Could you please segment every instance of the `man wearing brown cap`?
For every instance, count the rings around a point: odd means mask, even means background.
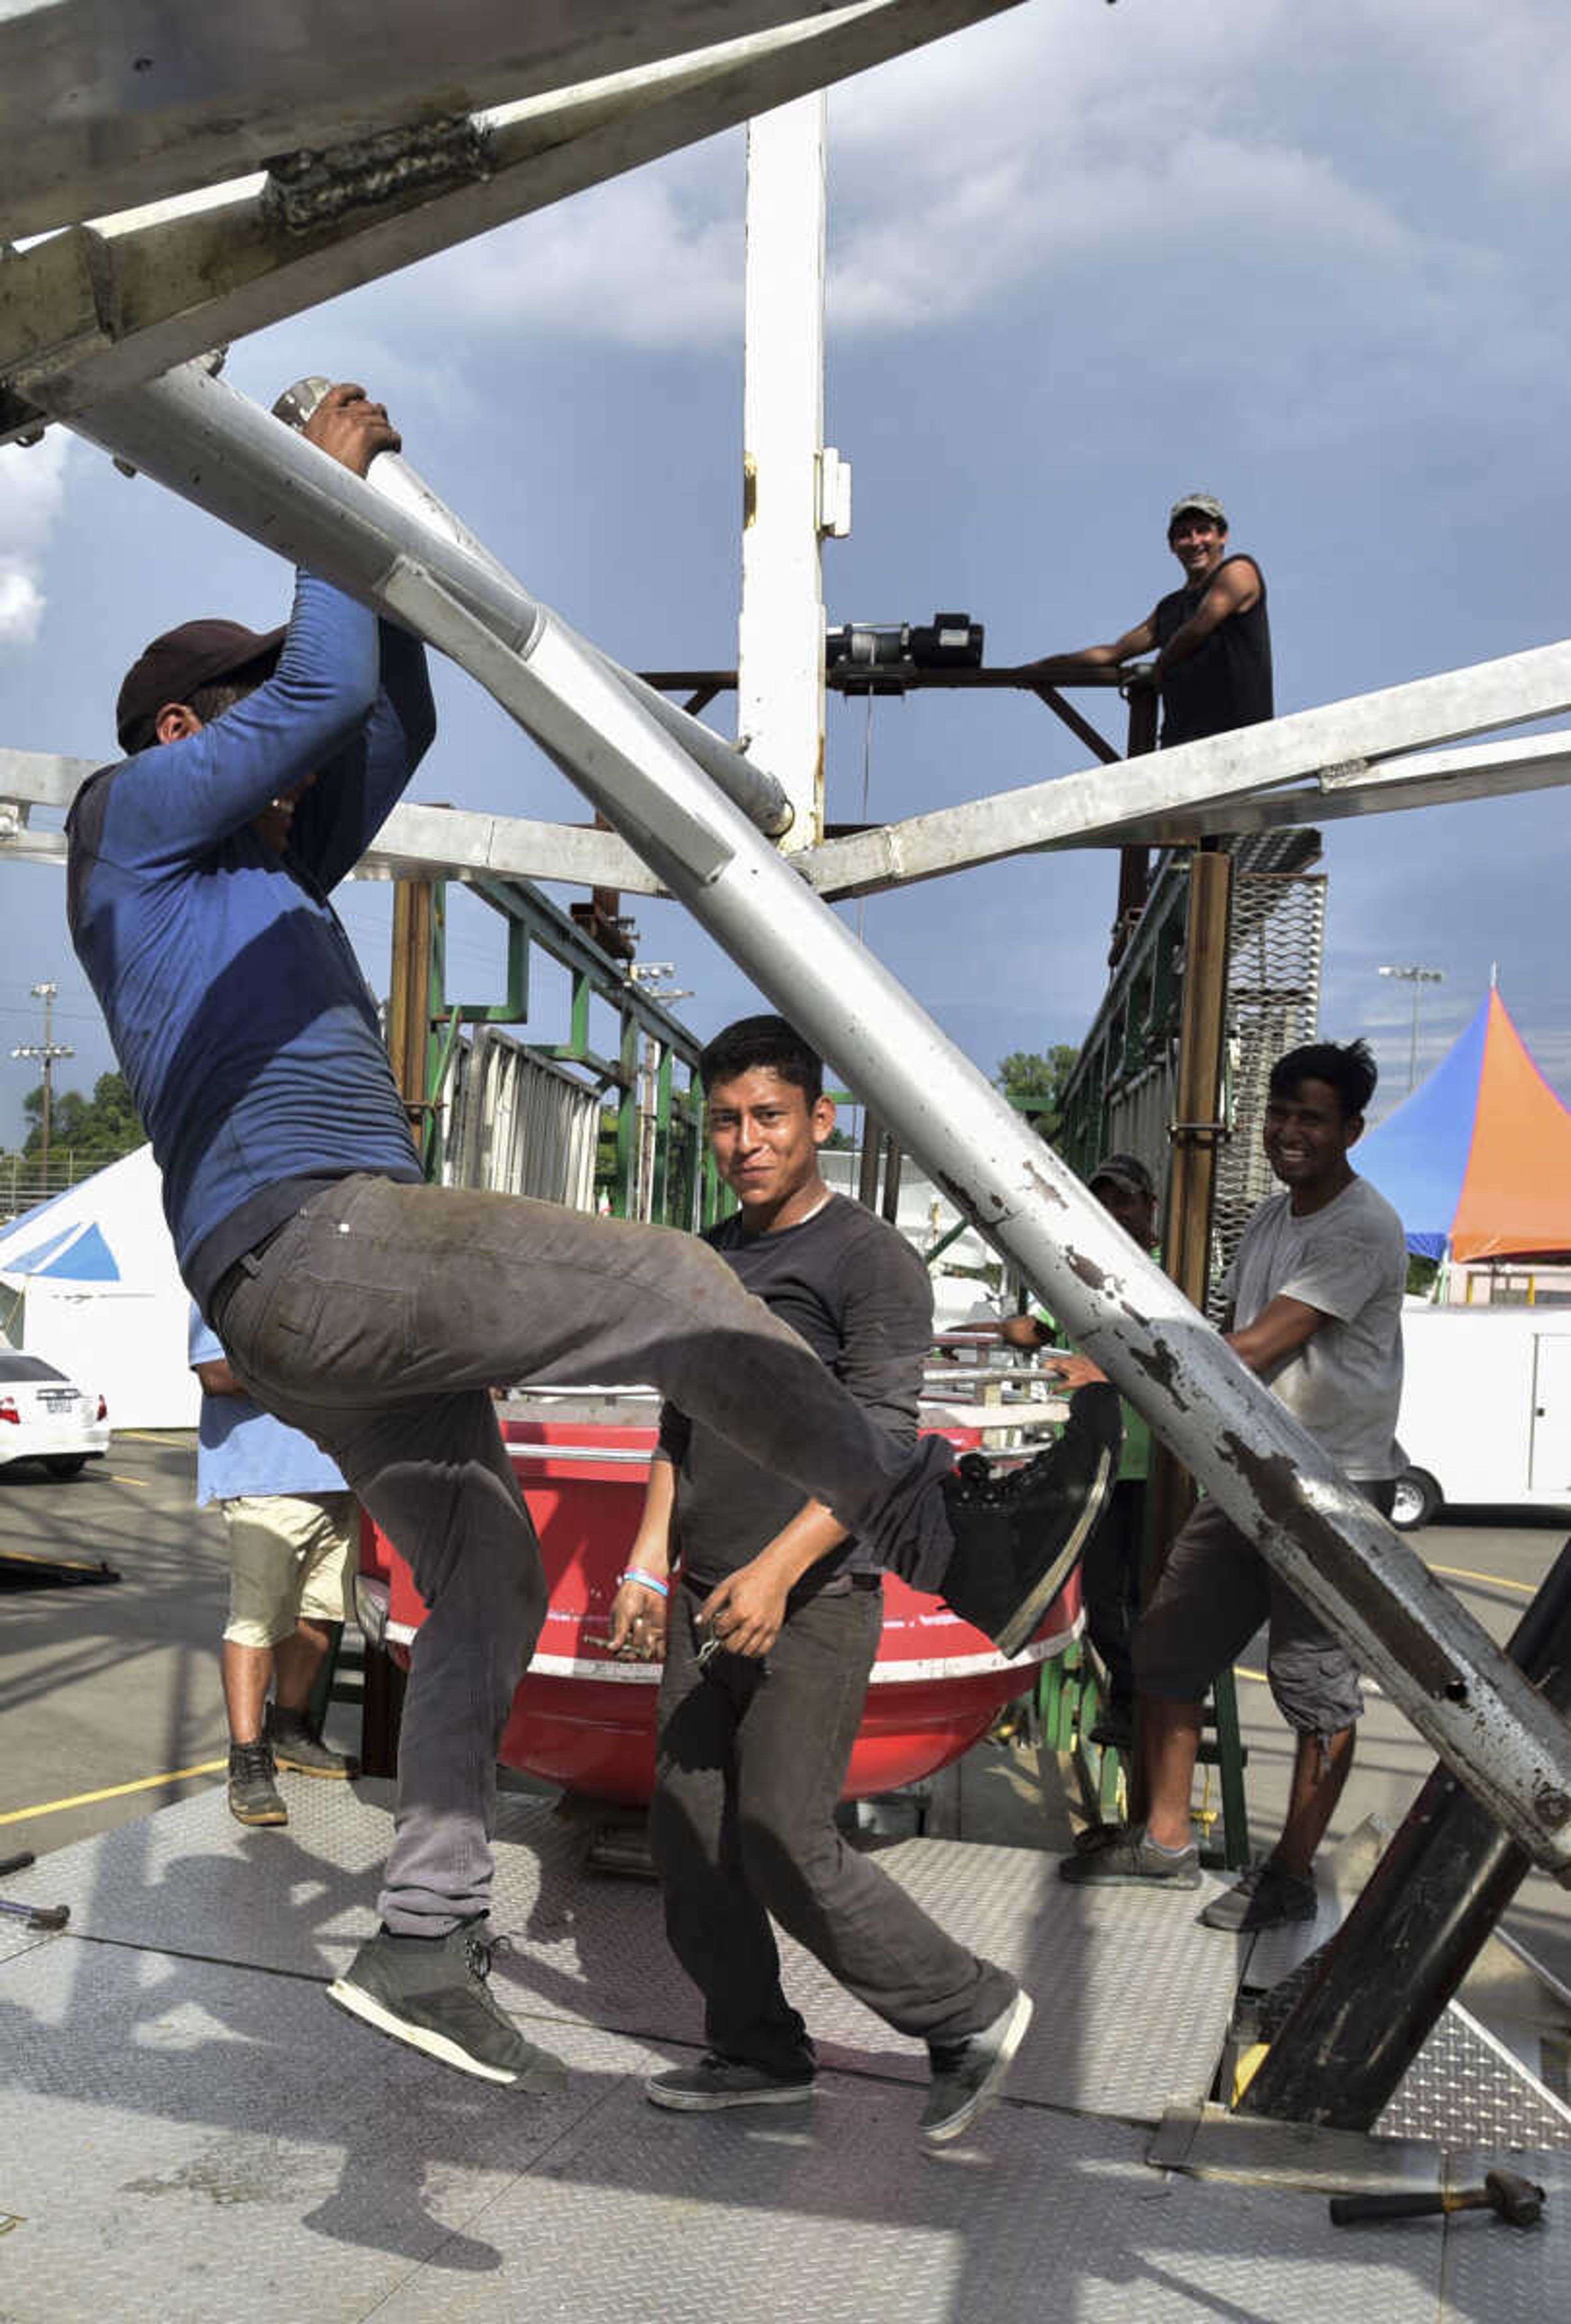
[[[495,1379],[648,1383],[867,1544],[873,1558],[986,1630],[1004,1655],[1017,1654],[1056,1592],[1116,1444],[1116,1401],[1084,1396],[1057,1446],[1009,1478],[954,1470],[939,1439],[899,1445],[705,1243],[679,1233],[501,1194],[425,1185],[365,982],[330,900],[407,785],[436,728],[421,646],[315,576],[302,572],[282,637],[201,622],[155,640],[126,677],[116,717],[124,759],[88,779],[68,819],[71,933],[152,1144],[181,1273],[248,1393],[329,1452],[354,1493],[408,1560],[425,1606],[402,1725],[395,1835],[381,1898],[382,1926],[329,1991],[336,2002],[379,2029],[476,2077],[538,2090],[560,2085],[560,2065],[526,2042],[487,1989],[497,1742],[546,1610],[541,1561],[487,1392]],[[349,383],[328,389],[303,430],[318,451],[360,474],[400,440],[383,408]]]
[[[1169,748],[1273,717],[1271,657],[1264,577],[1252,557],[1227,551],[1228,520],[1220,501],[1207,493],[1190,493],[1178,499],[1169,513],[1167,543],[1185,572],[1183,586],[1160,599],[1148,617],[1115,641],[1046,659],[1080,663],[1087,668],[1118,667],[1156,653],[1150,681],[1159,688],[1162,702],[1161,748]]]

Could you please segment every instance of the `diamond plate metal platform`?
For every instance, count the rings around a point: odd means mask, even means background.
[[[1155,2122],[1170,2103],[1199,2103],[1211,2087],[1232,2004],[1243,1948],[1194,1924],[1195,1898],[1074,1890],[1057,1878],[1056,1859],[1030,1850],[918,1839],[879,1849],[877,1860],[960,1940],[1016,1974],[1039,1999],[1036,2021],[1012,2073],[1012,2090],[1049,2104]],[[73,1934],[328,1980],[374,1928],[377,1884],[391,1835],[391,1785],[294,1784],[287,1831],[247,1831],[227,1814],[220,1786],[54,1855],[9,1885],[14,1895],[69,1904]],[[698,2000],[666,1947],[656,1887],[581,1872],[582,1835],[540,1800],[514,1796],[501,1802],[493,1923],[517,1949],[498,1969],[498,1987],[513,2011],[698,2043],[701,2034]],[[828,2058],[908,2080],[926,2079],[926,2052],[892,2033],[789,1941],[781,1944],[787,1986]],[[1139,1970],[1141,2007],[1130,2008],[1131,1978]]]
[[[1037,2324],[1049,2308],[1086,2324],[1322,2324],[1326,2313],[1380,2314],[1382,2324],[1565,2313],[1566,2158],[1533,2172],[1556,2191],[1536,2250],[1502,2228],[1458,2246],[1474,2218],[1353,2235],[1329,2227],[1323,2193],[1156,2170],[1142,2158],[1163,2106],[1200,2104],[1225,2033],[1240,1950],[1194,1925],[1193,1899],[1071,1892],[1036,1852],[916,1840],[880,1851],[880,1861],[970,1942],[1027,1978],[1040,2006],[1005,2099],[953,2151],[924,2155],[915,2135],[925,2061],[793,1951],[786,1978],[825,2042],[820,2095],[810,2107],[762,2116],[675,2116],[648,2107],[641,2080],[697,2043],[697,2003],[670,1966],[652,1888],[582,1873],[578,1836],[539,1802],[505,1801],[495,1920],[520,1949],[495,1989],[571,2070],[566,2095],[541,2101],[472,2081],[372,2034],[327,2005],[320,1988],[371,1923],[388,1821],[383,1788],[294,1784],[287,1832],[243,1832],[216,1790],[59,1853],[7,1883],[8,1893],[72,1906],[67,1933],[5,1932],[0,1961],[0,2324],[270,2324],[298,2314],[318,2324],[505,2319],[768,2324],[806,2307],[832,2324]],[[1490,2266],[1509,2269],[1497,2302]]]
[[[1571,2108],[1543,2086],[1472,2013],[1455,2001],[1449,2004],[1374,2126],[1379,2135],[1439,2138],[1447,2145],[1559,2150],[1571,2158]]]

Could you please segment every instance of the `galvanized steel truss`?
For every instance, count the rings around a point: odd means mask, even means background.
[[[464,186],[432,198],[439,222],[406,188],[430,156],[418,137],[343,164],[347,205],[330,219],[310,208],[310,171],[282,173],[321,240],[298,270],[271,236],[300,230],[247,184],[103,231],[75,227],[0,265],[0,364],[12,434],[54,417],[292,561],[304,562],[417,632],[469,671],[584,791],[656,876],[794,1020],[1025,1277],[1297,1591],[1345,1636],[1437,1750],[1539,1862],[1571,1880],[1571,1730],[1069,1172],[824,905],[823,895],[863,893],[1035,848],[1188,838],[1219,815],[1238,830],[1240,800],[1268,823],[1566,780],[1571,762],[1564,735],[1389,767],[1392,756],[1571,709],[1571,645],[1562,644],[836,841],[788,865],[757,829],[759,783],[713,735],[642,691],[430,509],[397,507],[198,367],[149,378],[194,346],[300,307],[529,206],[529,195],[488,208],[488,180],[461,136],[444,151]],[[580,154],[559,171],[562,119],[546,124],[541,179],[558,194],[991,9],[913,3],[831,11],[759,35],[772,49],[698,62],[698,95],[673,65],[672,110],[656,135],[662,95],[647,70],[627,95],[596,83]],[[110,0],[60,0],[13,16],[90,33]],[[442,33],[486,55],[486,6],[453,0]],[[187,221],[205,255],[188,270],[178,314],[164,291]],[[150,1],[115,12],[119,27],[159,15]],[[0,83],[36,101],[35,69]],[[500,118],[478,125],[499,138],[525,124]],[[393,127],[431,128],[394,107]],[[603,32],[618,11],[587,11]],[[329,194],[338,163],[321,152]],[[652,10],[665,34],[678,11]],[[378,209],[376,186],[401,188]]]

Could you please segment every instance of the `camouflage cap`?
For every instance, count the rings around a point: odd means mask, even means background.
[[[1169,512],[1168,530],[1169,533],[1182,514],[1197,513],[1212,519],[1223,531],[1228,530],[1228,521],[1223,505],[1214,495],[1205,493],[1196,493],[1182,496],[1173,505]]]
[[[1086,1184],[1094,1189],[1099,1181],[1109,1180],[1121,1184],[1146,1198],[1155,1202],[1156,1190],[1151,1173],[1139,1157],[1125,1151],[1106,1156],[1090,1175]]]

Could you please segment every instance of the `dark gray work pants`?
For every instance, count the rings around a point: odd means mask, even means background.
[[[806,1947],[846,1988],[900,2032],[933,2043],[953,2042],[991,2024],[1011,2003],[1016,1981],[956,1942],[875,1863],[847,1846],[834,1820],[883,1627],[881,1591],[823,1591],[793,1608],[764,1661],[720,1654],[699,1670],[692,1617],[704,1593],[685,1584],[674,1591],[661,1696],[656,1788],[650,1813],[650,1840],[662,1879],[667,1932],[676,1955],[706,1999],[706,2039],[717,2054],[789,2077],[809,2066],[814,2055],[802,2016],[785,2000],[771,1917]]]
[[[265,1407],[314,1436],[337,1460],[350,1488],[407,1561],[430,1613],[415,1645],[402,1732],[395,1833],[381,1906],[392,1930],[434,1933],[487,1910],[492,1874],[495,1749],[543,1618],[546,1596],[538,1549],[486,1391],[494,1382],[646,1383],[828,1508],[891,1568],[920,1589],[937,1589],[952,1546],[939,1482],[952,1455],[939,1438],[903,1448],[873,1425],[798,1336],[743,1289],[730,1267],[696,1238],[506,1195],[392,1182],[365,1175],[331,1185],[222,1281],[212,1319],[241,1379]]]

